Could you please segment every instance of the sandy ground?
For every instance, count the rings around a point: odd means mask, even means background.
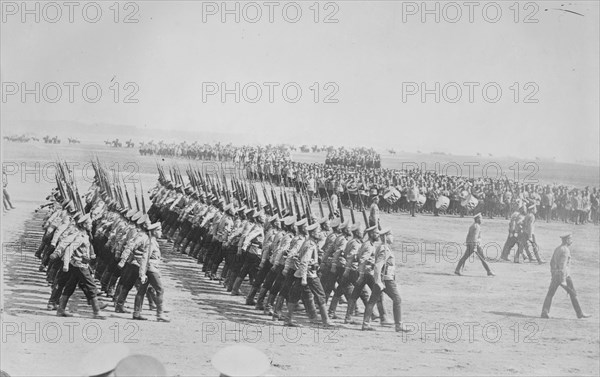
[[[401,290],[403,322],[413,331],[402,336],[390,328],[378,328],[377,332],[361,333],[359,325],[344,325],[341,320],[335,320],[336,330],[324,330],[309,324],[304,313],[297,317],[305,326],[299,331],[285,328],[244,304],[242,297],[231,297],[218,283],[203,278],[200,266],[187,256],[171,252],[169,244],[163,244],[164,263],[162,273],[172,323],[156,323],[148,310],[145,314],[152,319],[146,322],[131,321],[128,315],[106,310],[110,317],[104,321],[94,320],[81,292],[77,290],[70,302],[70,309],[77,314],[75,318],[59,318],[44,309],[50,293],[42,273],[37,272],[37,260],[32,256],[40,241],[40,213],[34,212],[53,186],[44,176],[44,164],[58,154],[70,161],[88,162],[92,151],[99,154],[100,160],[135,164],[133,169],[147,190],[156,180],[155,159],[138,157],[133,150],[113,150],[98,146],[12,146],[3,148],[5,161],[32,169],[40,162],[38,180],[34,173],[23,176],[21,169],[11,176],[8,188],[17,209],[2,215],[2,320],[1,369],[12,375],[79,375],[81,356],[103,343],[125,343],[133,352],[149,354],[161,360],[171,375],[217,375],[210,362],[211,357],[219,348],[238,342],[251,345],[265,352],[272,361],[271,374],[276,375],[337,375],[341,376],[380,375],[596,375],[600,374],[599,311],[599,226],[579,226],[555,223],[538,223],[537,236],[544,259],[549,260],[553,249],[560,244],[559,235],[570,230],[574,234],[572,275],[582,306],[593,318],[577,320],[565,291],[556,292],[550,320],[539,319],[541,308],[550,280],[549,264],[520,264],[492,262],[496,277],[488,277],[477,259],[468,263],[463,278],[452,275],[459,256],[453,245],[462,243],[472,220],[468,218],[420,216],[411,218],[405,214],[382,215],[382,223],[393,228],[396,237],[397,278]],[[506,238],[507,221],[484,219],[482,240],[490,245],[487,255],[494,258],[494,244],[501,248]],[[391,315],[391,299],[384,301]],[[81,178],[80,188],[88,188]],[[127,305],[133,306],[131,294]],[[341,304],[338,314],[346,309]]]

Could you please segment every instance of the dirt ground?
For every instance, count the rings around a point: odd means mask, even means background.
[[[4,161],[19,167],[9,178],[9,191],[16,209],[2,215],[2,322],[1,369],[12,375],[79,375],[82,356],[102,343],[125,343],[132,352],[152,355],[162,361],[171,375],[219,375],[210,364],[211,356],[220,348],[238,342],[251,345],[263,351],[272,361],[271,374],[279,376],[318,375],[358,376],[405,375],[596,375],[600,374],[599,311],[599,249],[600,231],[598,226],[555,223],[537,223],[537,236],[544,259],[549,260],[553,251],[560,243],[559,234],[573,232],[572,275],[582,306],[593,317],[578,320],[564,291],[557,291],[549,320],[540,319],[541,308],[550,280],[549,264],[520,264],[491,262],[496,277],[488,277],[478,260],[468,261],[464,276],[458,277],[452,273],[460,254],[454,246],[463,243],[472,220],[468,218],[423,215],[412,218],[404,214],[382,215],[382,224],[393,228],[398,265],[396,278],[401,290],[403,322],[412,330],[403,336],[379,325],[376,332],[362,332],[359,325],[344,325],[342,320],[334,320],[337,329],[325,330],[309,324],[304,313],[297,317],[304,327],[299,330],[286,328],[243,303],[243,297],[232,297],[216,282],[204,278],[199,265],[189,257],[174,252],[164,243],[162,272],[171,323],[157,323],[145,306],[145,314],[152,319],[145,322],[131,321],[129,316],[107,309],[108,320],[94,320],[81,292],[77,291],[70,301],[70,310],[77,314],[72,318],[59,318],[45,308],[50,293],[43,274],[36,271],[38,262],[33,255],[41,240],[40,213],[35,212],[53,186],[46,164],[58,154],[68,161],[80,161],[76,173],[96,153],[102,161],[118,162],[122,171],[129,162],[147,191],[157,179],[154,158],[138,156],[135,150],[113,150],[100,146],[43,146],[3,144]],[[484,219],[482,238],[488,245],[486,256],[494,258],[506,239],[507,221],[503,219]],[[80,190],[87,189],[88,183],[78,178]],[[391,299],[385,298],[385,304],[391,315]],[[347,307],[340,305],[338,315]],[[133,306],[131,294],[127,305]]]

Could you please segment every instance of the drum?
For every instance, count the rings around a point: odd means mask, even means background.
[[[383,199],[391,205],[393,204],[400,199],[401,195],[400,191],[393,187],[389,187],[383,196]]]
[[[461,202],[461,204],[462,206],[467,208],[470,210],[472,210],[477,207],[478,203],[478,199],[472,195],[470,195],[465,199]]]
[[[448,197],[444,196],[439,196],[439,197],[436,203],[436,209],[444,211],[447,210],[448,207],[450,203],[450,199]]]
[[[467,198],[471,196],[471,195],[468,190],[463,190],[460,194],[460,196],[459,194],[461,200],[463,201],[467,199]]]
[[[421,207],[425,204],[426,200],[426,197],[424,195],[420,194],[419,194],[417,198],[416,205],[417,207]]]

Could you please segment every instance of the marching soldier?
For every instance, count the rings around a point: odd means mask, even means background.
[[[573,283],[570,274],[570,268],[571,252],[569,247],[572,243],[572,236],[570,233],[561,236],[562,244],[555,249],[550,263],[551,271],[551,281],[549,289],[543,305],[541,317],[548,319],[553,297],[559,287],[563,287],[569,295],[574,309],[578,318],[588,318],[591,316],[584,313],[581,309]]]
[[[368,240],[362,243],[354,257],[347,258],[347,265],[351,266],[353,276],[350,278],[354,285],[353,291],[348,304],[347,311],[345,319],[345,323],[353,323],[351,318],[356,306],[356,302],[363,292],[367,285],[373,292],[374,286],[374,277],[373,272],[374,256],[376,248],[375,244],[379,235],[377,226],[372,226],[364,230],[368,236]],[[381,296],[376,302],[380,315],[380,321],[381,325],[386,325],[390,324],[386,319],[386,315]],[[365,306],[368,305],[369,296],[365,295]],[[357,266],[356,270],[353,269],[356,264]],[[346,271],[349,271],[347,266]]]
[[[321,282],[322,282],[325,294],[325,299],[328,300],[330,294],[335,286],[336,280],[336,274],[331,271],[334,249],[335,240],[341,235],[339,228],[341,224],[340,218],[335,218],[326,226],[331,228],[331,232],[328,234],[322,247],[323,253],[321,260],[319,271]]]
[[[139,279],[142,280],[143,271],[145,275],[146,265],[142,266],[142,258],[150,242],[148,231],[144,227],[146,215],[142,215],[140,210],[133,218],[138,228],[138,232],[135,237],[128,242],[123,251],[118,265],[122,270],[121,276],[119,280],[118,294],[115,295],[115,312],[120,313],[127,313],[124,308],[125,301],[130,290],[135,286]]]
[[[305,296],[305,303],[311,300],[307,293],[311,292],[318,307],[320,312],[323,327],[331,327],[327,313],[324,291],[316,272],[318,265],[318,233],[319,223],[313,223],[306,228],[309,233],[309,237],[305,240],[298,253],[299,264],[297,269],[293,275],[294,279],[290,290],[288,304],[288,316],[285,323],[286,326],[299,326],[293,320],[293,316],[297,303],[301,296]]]
[[[262,248],[264,240],[264,223],[266,219],[263,212],[256,212],[254,215],[254,222],[253,226],[244,239],[240,251],[242,253],[246,253],[246,258],[238,276],[236,277],[231,294],[235,296],[241,294],[239,290],[244,278],[249,274],[251,278],[256,277],[262,254]],[[246,305],[256,305],[253,299],[250,301],[246,300]]]
[[[515,211],[510,217],[508,235],[507,239],[504,245],[502,253],[500,258],[505,261],[509,261],[508,257],[512,249],[516,244],[518,248],[518,238],[521,231],[521,225],[524,219],[524,218],[519,211]]]
[[[364,313],[362,330],[371,331],[375,329],[369,325],[375,304],[380,301],[381,294],[385,292],[393,301],[393,311],[395,327],[396,332],[404,332],[409,331],[402,325],[401,318],[401,298],[395,280],[395,259],[394,254],[391,249],[393,242],[393,236],[390,229],[380,231],[381,243],[377,248],[374,258],[375,262],[374,271],[374,281],[372,293]]]
[[[519,242],[519,249],[518,254],[521,255],[524,249],[530,261],[534,261],[529,251],[529,243],[531,243],[534,255],[539,264],[542,264],[543,262],[539,255],[539,248],[536,242],[535,237],[534,231],[535,215],[536,206],[537,205],[533,204],[528,207],[528,212],[523,221],[523,229]],[[516,257],[514,261],[518,263],[518,257]]]
[[[57,246],[53,246],[53,251],[49,258],[51,260],[52,266],[51,270],[55,270],[52,277],[51,295],[47,307],[48,310],[57,310],[59,305],[59,301],[65,286],[70,277],[69,268],[67,271],[63,270],[65,261],[63,261],[64,249],[74,241],[79,233],[80,227],[76,224],[83,214],[81,212],[77,212],[72,218],[70,225],[67,228],[61,235],[60,239],[51,241]],[[69,263],[68,259],[66,262]]]
[[[153,287],[156,295],[155,300],[158,322],[170,322],[170,319],[164,314],[163,307],[163,288],[160,273],[158,267],[161,260],[161,254],[159,245],[157,239],[162,236],[161,226],[160,222],[150,223],[149,221],[144,223],[144,227],[147,232],[148,237],[143,238],[145,243],[143,246],[144,250],[139,261],[139,277],[141,285],[139,287],[135,297],[133,317],[134,320],[147,320],[141,314],[144,297],[149,285]]]
[[[280,224],[278,215],[272,215],[267,219],[267,223],[271,225],[265,234],[260,262],[258,268],[258,272],[254,280],[252,288],[247,298],[246,303],[248,305],[252,305],[256,306],[256,309],[262,310],[265,308],[262,304],[266,290],[264,294],[258,298],[258,304],[254,299],[255,295],[257,294],[266,278],[267,274],[271,270],[272,266],[270,259],[273,249],[273,245],[275,242],[275,238],[278,242],[280,231]]]
[[[481,213],[479,213],[474,216],[474,223],[470,226],[466,240],[466,250],[459,262],[455,270],[455,275],[461,276],[461,271],[466,261],[471,255],[475,253],[480,260],[487,273],[488,276],[496,276],[491,270],[484,258],[483,252],[480,245],[481,241]]]
[[[97,298],[97,289],[89,268],[89,263],[95,256],[91,247],[88,232],[91,231],[91,219],[88,213],[80,218],[77,222],[79,229],[75,239],[65,249],[63,260],[63,271],[67,272],[71,271],[59,301],[59,307],[57,311],[57,316],[69,317],[73,315],[66,311],[67,304],[70,297],[74,292],[79,282],[81,282],[81,287],[85,295],[90,302],[93,310],[93,318],[98,319],[103,319],[107,318],[101,312],[100,305]]]
[[[294,226],[295,220],[295,216],[289,216],[282,219],[283,223],[283,231],[280,233],[281,237],[274,248],[270,261],[273,267],[272,267],[264,281],[262,290],[259,295],[259,299],[257,305],[257,309],[261,303],[260,297],[268,292],[267,302],[264,308],[264,313],[271,316],[274,316],[273,307],[284,280],[282,272],[285,266],[288,251],[295,236],[295,231]]]

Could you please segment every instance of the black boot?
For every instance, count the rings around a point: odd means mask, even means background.
[[[236,296],[240,296],[241,294],[241,292],[239,290],[243,280],[241,277],[237,277],[234,282],[232,287],[231,294],[231,295]]]
[[[74,315],[66,311],[66,308],[69,298],[70,297],[62,295],[59,300],[59,305],[57,311],[57,316],[66,317],[71,317]]]
[[[265,297],[267,293],[267,289],[265,288],[261,288],[258,296],[256,306],[255,304],[255,309],[260,310],[264,310],[264,303]]]
[[[93,297],[91,300],[91,304],[93,311],[93,318],[95,319],[99,319],[103,320],[107,318],[106,317],[101,311],[99,303],[97,297]]]
[[[137,293],[134,299],[134,309],[132,317],[133,320],[147,320],[147,318],[143,317],[141,314],[143,306],[144,296],[142,296],[138,294]]]
[[[256,302],[254,299],[255,296],[258,291],[258,288],[254,287],[253,286],[249,294],[246,299],[246,305],[253,306],[257,305],[256,304]]]

